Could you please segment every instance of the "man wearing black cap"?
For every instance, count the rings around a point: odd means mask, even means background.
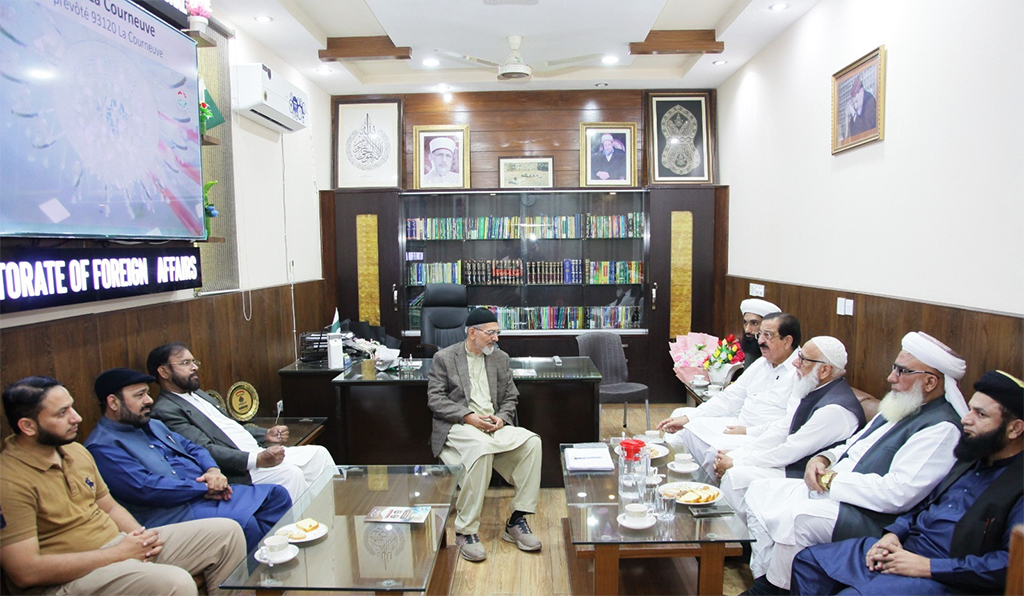
[[[104,372],[95,380],[95,389],[103,415],[85,443],[107,481],[111,492],[141,523],[152,526],[203,518],[224,517],[237,521],[242,527],[249,551],[253,550],[262,538],[292,505],[287,490],[278,485],[230,485],[208,452],[168,429],[162,422],[150,418],[153,404],[148,385],[156,378],[129,369],[115,368]]]
[[[1022,463],[1024,447],[1024,382],[1002,371],[989,371],[974,386],[976,391],[963,418],[963,432],[954,452],[958,460],[950,472],[926,500],[888,526],[882,539],[862,538],[809,547],[797,554],[792,571],[791,590],[793,594],[831,594],[848,585],[862,594],[901,594],[1004,593],[1011,529],[1024,521]]]
[[[541,462],[541,440],[535,433],[512,425],[518,398],[518,391],[513,381],[507,354],[496,347],[500,330],[495,316],[489,309],[477,308],[466,318],[467,336],[465,341],[445,348],[435,355],[428,378],[428,404],[433,413],[432,451],[448,465],[464,467],[455,523],[456,539],[462,557],[470,561],[483,561],[487,556],[478,534],[481,511],[492,468],[517,488],[510,507],[512,511],[501,538],[525,551],[541,550],[542,545],[530,529],[523,515],[535,512],[539,493]]]

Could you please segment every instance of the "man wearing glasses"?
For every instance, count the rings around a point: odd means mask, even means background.
[[[287,425],[279,425],[266,429],[253,425],[241,425],[229,416],[213,397],[200,390],[199,363],[184,344],[176,342],[156,347],[149,355],[146,365],[151,375],[156,378],[162,390],[152,409],[152,416],[210,453],[230,482],[236,484],[278,484],[286,489],[294,502],[322,472],[337,467],[327,448],[315,445],[283,447],[289,436]]]
[[[431,445],[434,454],[448,465],[463,467],[455,523],[456,539],[462,558],[476,562],[486,559],[486,552],[478,535],[482,507],[492,468],[516,488],[516,493],[510,505],[511,514],[504,527],[502,539],[525,551],[541,550],[541,542],[532,532],[524,516],[536,512],[540,481],[542,447],[541,440],[535,433],[513,425],[518,396],[506,353],[497,348],[499,326],[495,315],[489,309],[477,308],[466,319],[466,340],[443,349],[434,356],[428,379],[428,405],[433,413]]]
[[[923,332],[910,332],[902,339],[902,347],[888,380],[893,388],[880,404],[877,416],[861,431],[841,446],[822,452],[807,463],[803,479],[758,479],[750,485],[743,503],[750,533],[755,537],[750,567],[756,581],[747,594],[776,594],[789,589],[793,557],[806,546],[865,536],[882,536],[884,526],[925,498],[949,471],[956,460],[953,450],[961,433],[960,419],[968,408],[956,383],[966,372],[966,363],[948,347]]]
[[[714,465],[717,451],[736,449],[751,441],[757,430],[785,415],[795,378],[792,356],[801,339],[800,323],[793,315],[786,313],[771,313],[764,317],[757,335],[762,356],[737,380],[714,397],[695,408],[680,408],[673,411],[673,416],[660,422],[658,428],[668,433],[677,433],[666,437],[673,442],[682,441],[698,463],[702,465],[711,477],[715,477]],[[726,434],[727,427],[740,426],[753,429],[749,435]]]
[[[844,377],[848,359],[845,347],[840,340],[829,336],[818,336],[804,343],[793,361],[797,377],[786,416],[772,423],[747,446],[732,451],[718,453],[715,462],[715,470],[721,480],[722,492],[728,502],[738,511],[747,488],[754,480],[764,478],[802,478],[808,460],[820,451],[839,445],[864,426],[866,422],[863,408]],[[745,433],[747,429],[734,428],[729,430]]]

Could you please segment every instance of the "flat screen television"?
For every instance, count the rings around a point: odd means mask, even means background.
[[[199,92],[196,44],[194,40],[127,0],[21,0],[2,3],[0,49],[0,236],[151,239],[204,239],[201,153],[198,117]]]

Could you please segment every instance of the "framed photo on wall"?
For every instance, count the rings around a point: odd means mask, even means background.
[[[637,165],[636,156],[636,123],[610,122],[582,122],[580,126],[580,187],[621,186],[635,186]]]
[[[401,126],[402,104],[400,99],[390,99],[355,103],[335,99],[335,188],[386,188],[399,187],[402,173],[402,141]]]
[[[457,189],[470,187],[469,125],[423,125],[413,127],[414,151],[414,189]]]
[[[554,188],[553,157],[499,157],[499,188]]]
[[[681,92],[649,93],[646,128],[648,132],[647,159],[649,167],[649,183],[654,184],[714,184],[715,139],[712,106],[712,91],[698,92]]]
[[[885,45],[873,50],[853,63],[832,75],[832,155],[864,144],[884,139],[885,59]]]

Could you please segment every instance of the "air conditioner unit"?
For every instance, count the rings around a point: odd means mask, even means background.
[[[232,76],[235,93],[235,103],[234,108],[239,115],[244,116],[278,132],[293,132],[304,129],[308,124],[308,97],[304,92],[273,71],[264,64],[240,64],[232,66]]]

